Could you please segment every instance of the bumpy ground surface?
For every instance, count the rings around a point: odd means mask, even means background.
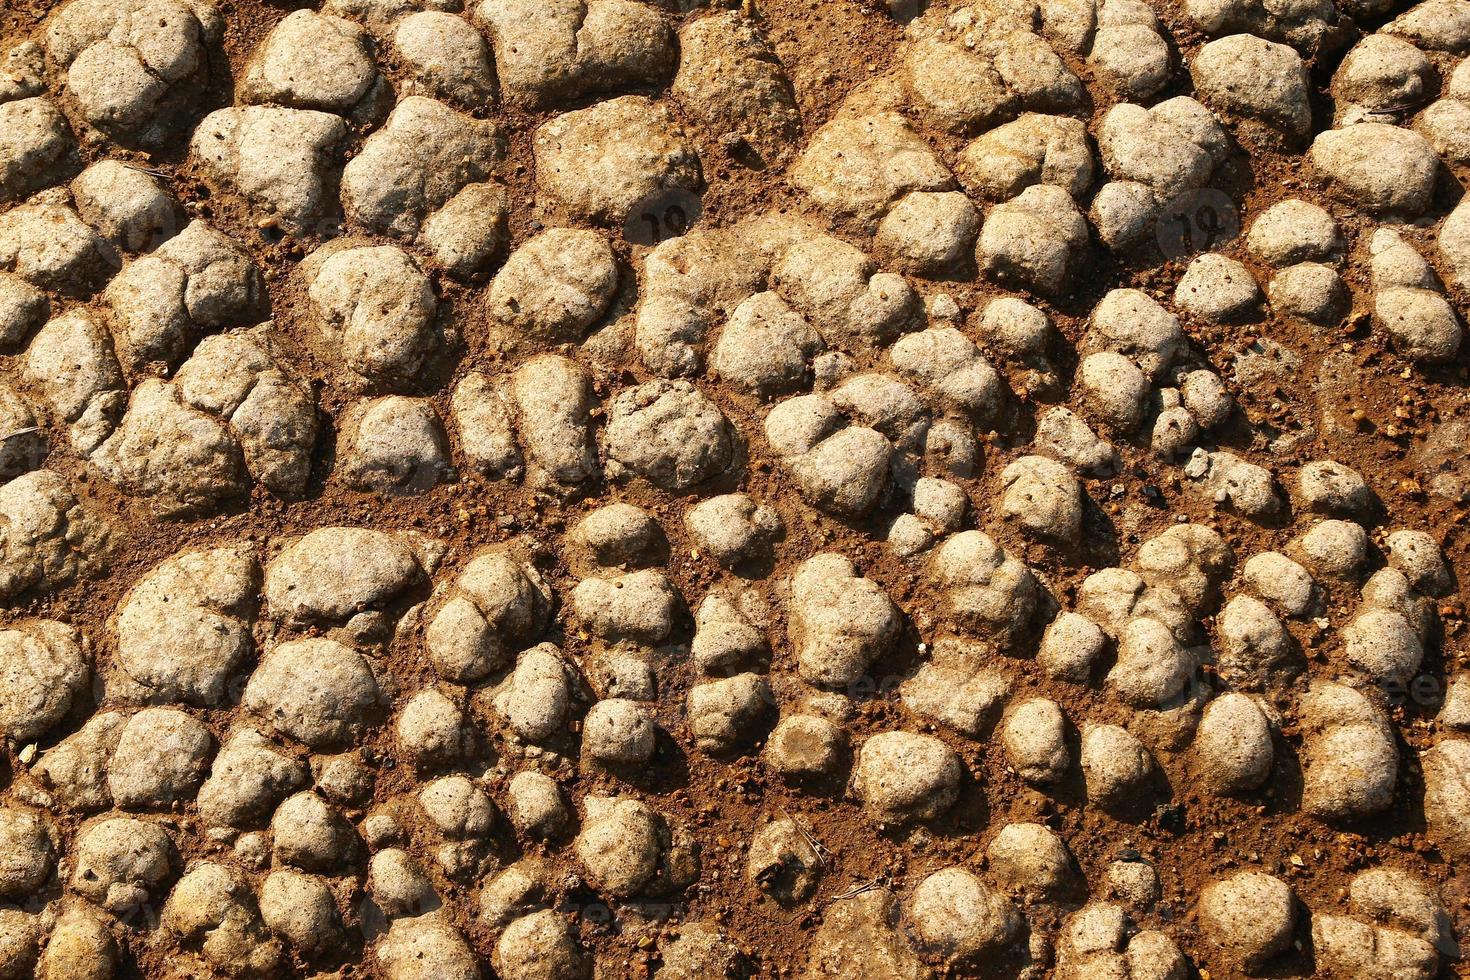
[[[1463,311],[1470,284],[1470,0],[1183,0],[897,0],[871,7],[851,0],[327,0],[320,8],[244,0],[4,0],[0,34],[0,978],[354,977],[534,980],[640,977],[1431,978],[1458,974],[1470,902],[1470,694],[1463,599],[1470,483]]]

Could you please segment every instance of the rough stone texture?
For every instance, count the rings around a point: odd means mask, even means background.
[[[957,159],[955,173],[965,190],[982,198],[1008,200],[1033,184],[1048,184],[1062,187],[1075,197],[1088,190],[1094,178],[1095,164],[1087,139],[1085,126],[1079,120],[1063,116],[1026,113],[1016,120],[996,127],[967,145]]]
[[[0,102],[0,170],[0,200],[17,200],[68,176],[78,168],[76,144],[65,117],[51,100],[38,96]]]
[[[986,217],[977,245],[977,261],[987,276],[1003,284],[1029,287],[1043,293],[1054,293],[1062,289],[1076,270],[1087,242],[1087,225],[1071,197],[1062,189],[1046,184],[1038,184],[1028,188],[1011,200],[992,209]]]
[[[411,73],[412,79],[407,89],[415,94],[425,94],[458,103],[461,108],[473,109],[495,104],[498,91],[489,45],[476,29],[462,17],[436,10],[424,10],[402,17],[393,34],[393,49]]]
[[[1191,72],[1198,90],[1206,102],[1225,112],[1260,120],[1278,127],[1291,136],[1300,137],[1309,132],[1311,125],[1308,78],[1301,56],[1291,47],[1246,34],[1237,34],[1210,42],[1202,47],[1191,64]]]
[[[1390,804],[1397,778],[1398,752],[1385,716],[1365,696],[1337,683],[1320,683],[1309,690],[1303,712],[1309,726],[1304,765],[1304,809],[1325,820],[1341,820],[1378,813]]]
[[[174,841],[160,824],[123,816],[97,820],[82,830],[76,844],[75,861],[69,884],[73,891],[109,912],[119,915],[133,910],[159,895],[176,873],[179,858]]]
[[[322,250],[302,265],[309,298],[319,321],[323,340],[348,369],[368,384],[404,391],[422,385],[422,374],[442,344],[435,325],[436,298],[429,281],[413,258],[394,246],[352,246]]]
[[[5,666],[0,675],[4,680],[4,707],[0,714],[0,726],[6,737],[18,742],[30,742],[44,734],[67,714],[86,688],[90,675],[90,651],[86,639],[74,630],[54,621],[34,620],[0,632],[0,662]]]
[[[658,206],[662,195],[674,201],[679,191],[691,194],[701,189],[702,179],[700,160],[667,107],[640,96],[625,96],[556,117],[536,131],[534,143],[538,185],[546,207],[598,224],[619,227],[639,214],[638,208]]]
[[[942,742],[931,736],[895,731],[874,735],[859,747],[852,787],[864,804],[866,811],[875,822],[899,824],[937,818],[952,806],[957,797],[962,772],[958,757]]]
[[[764,428],[767,442],[778,452],[805,500],[818,508],[845,517],[860,517],[872,511],[887,484],[894,447],[883,434],[867,426],[845,424],[847,420],[832,400],[820,395],[794,397],[780,404],[767,415]]]
[[[165,515],[185,515],[208,511],[220,501],[243,494],[254,480],[281,496],[299,495],[308,479],[317,433],[317,420],[312,394],[280,370],[269,334],[233,334],[210,338],[179,370],[173,383],[145,379],[135,390],[115,431],[96,448],[91,460],[98,470],[127,494],[146,498],[153,511]]]
[[[426,492],[453,475],[442,424],[430,405],[426,401],[398,396],[388,396],[361,403],[344,415],[339,451],[343,457],[338,465],[338,475],[352,487],[387,494],[416,494]]]
[[[39,202],[22,205],[0,215],[0,267],[37,288],[80,298],[90,297],[122,264],[115,248],[81,219],[73,209],[63,204]]]
[[[245,103],[264,103],[304,110],[317,110],[345,116],[360,112],[371,117],[384,95],[367,32],[349,20],[298,9],[275,26],[252,55],[240,83],[240,96]]]
[[[781,159],[799,135],[802,125],[792,86],[779,59],[753,20],[733,12],[694,20],[679,32],[679,67],[672,86],[672,94],[695,115],[702,127],[724,139],[737,138],[763,161]]]
[[[1206,933],[1220,949],[1223,956],[1238,968],[1248,972],[1256,972],[1275,956],[1285,951],[1290,946],[1294,916],[1294,898],[1288,886],[1278,878],[1254,872],[1245,872],[1208,886],[1200,895],[1199,915]]]
[[[472,559],[460,573],[425,629],[425,647],[436,669],[445,680],[475,680],[507,664],[518,646],[525,646],[538,637],[546,627],[554,598],[538,572],[505,551],[490,551]]]
[[[1170,980],[1266,975],[1435,980],[1459,970],[1470,809],[1470,676],[1462,662],[1469,437],[1461,388],[1470,214],[1457,189],[1470,148],[1470,0],[1186,0],[976,0],[737,4],[729,0],[340,0],[275,9],[259,0],[66,0],[0,14],[0,902],[0,979],[366,976],[395,980],[831,977]]]
[[[306,232],[333,218],[336,206],[328,197],[336,182],[337,157],[348,133],[342,119],[329,113],[268,106],[245,106],[215,110],[200,123],[191,141],[191,149],[208,178],[218,187],[235,191],[248,202],[259,221],[273,223],[292,233]]]
[[[606,313],[619,285],[619,265],[606,239],[592,232],[567,229],[553,229],[537,234],[513,253],[491,283],[487,298],[489,316],[510,346],[579,343]]]
[[[225,697],[232,678],[255,648],[251,633],[261,576],[255,557],[245,549],[222,548],[184,554],[166,561],[140,580],[120,605],[116,621],[117,642],[116,663],[149,697],[202,705],[219,704]]]
[[[661,82],[672,73],[676,60],[673,34],[654,9],[630,0],[566,0],[548,6],[521,0],[482,0],[475,9],[476,19],[488,28],[494,47],[496,69],[507,100],[536,108],[548,108],[594,93],[609,92]]]
[[[792,581],[792,609],[788,627],[801,675],[814,684],[841,687],[859,679],[874,661],[888,650],[898,635],[898,613],[892,601],[877,584],[858,575],[853,563],[839,555],[817,555],[801,565]]]
[[[64,73],[65,87],[86,122],[120,144],[147,147],[172,142],[194,117],[203,100],[203,89],[211,79],[209,48],[220,41],[225,22],[213,4],[189,4],[167,0],[75,0],[59,10],[46,29],[47,55],[55,70]]]
[[[432,215],[449,205],[465,188],[486,182],[505,154],[504,138],[495,122],[478,120],[433,100],[412,95],[399,102],[382,127],[375,131],[343,170],[341,191],[344,211],[349,218],[371,230],[410,242],[422,232]]]
[[[968,871],[958,868],[948,868],[936,872],[919,883],[910,900],[910,913],[919,938],[925,945],[942,950],[949,958],[962,961],[1003,948],[1012,940],[1019,927],[1019,915],[1003,898]]]
[[[149,361],[164,361],[172,365],[180,361],[203,334],[260,321],[270,311],[263,276],[242,246],[197,220],[150,254],[126,265],[103,293],[114,316],[114,338],[122,364],[133,372]]]
[[[266,654],[245,688],[243,704],[270,726],[313,747],[328,747],[349,742],[362,731],[379,703],[380,694],[374,677],[364,658],[343,645],[329,640],[302,640],[285,643]]]
[[[835,220],[873,228],[890,206],[912,191],[946,191],[954,185],[954,178],[929,148],[895,113],[835,118],[815,133],[789,173],[793,185],[810,196],[816,205]]]
[[[1439,162],[1428,142],[1412,131],[1373,122],[1363,122],[1319,134],[1313,142],[1310,155],[1311,163],[1327,177],[1350,203],[1363,207],[1375,214],[1415,217],[1427,208],[1439,167]]]
[[[29,590],[48,592],[70,583],[79,576],[92,574],[106,567],[116,546],[112,527],[79,500],[62,477],[50,470],[37,470],[0,485],[0,559],[0,596],[14,597]]]
[[[621,392],[612,402],[606,433],[607,473],[615,479],[623,476],[640,477],[666,490],[681,491],[704,482],[727,470],[734,461],[736,446],[731,426],[716,404],[688,382],[655,382]]]

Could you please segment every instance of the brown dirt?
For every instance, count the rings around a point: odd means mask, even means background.
[[[681,921],[714,920],[746,950],[761,977],[799,974],[823,909],[834,897],[877,881],[902,890],[947,864],[983,866],[985,844],[1008,822],[1041,821],[1065,838],[1090,882],[1101,883],[1108,862],[1135,852],[1157,865],[1164,899],[1140,924],[1165,928],[1197,963],[1204,961],[1191,907],[1202,885],[1240,868],[1256,868],[1282,877],[1309,908],[1341,909],[1351,874],[1382,861],[1404,866],[1439,884],[1460,932],[1470,925],[1470,878],[1424,838],[1415,753],[1404,752],[1397,805],[1387,814],[1344,830],[1331,829],[1295,811],[1301,778],[1285,752],[1265,794],[1236,801],[1205,795],[1189,780],[1186,756],[1160,759],[1172,777],[1171,802],[1140,823],[1121,823],[1086,805],[1077,778],[1047,796],[1009,772],[998,740],[973,741],[925,727],[957,750],[970,772],[960,804],[935,827],[877,833],[838,786],[800,792],[766,776],[754,756],[722,761],[687,751],[681,708],[694,673],[687,664],[662,676],[658,720],[670,730],[648,772],[632,785],[702,842],[703,873],[668,923],[619,931],[587,913],[579,917],[583,940],[616,976],[646,976]],[[1388,514],[1373,535],[1402,526],[1431,529],[1458,571],[1470,569],[1467,510],[1424,492],[1414,454],[1435,422],[1470,418],[1465,359],[1429,373],[1410,368],[1368,327],[1366,272],[1354,262],[1358,308],[1342,330],[1316,332],[1279,320],[1229,327],[1187,322],[1191,339],[1228,379],[1236,354],[1263,336],[1299,351],[1304,367],[1290,383],[1268,392],[1236,392],[1247,417],[1220,441],[1257,462],[1268,459],[1261,432],[1285,431],[1317,417],[1323,403],[1355,412],[1356,429],[1304,440],[1291,455],[1270,460],[1284,487],[1308,459],[1334,458],[1368,474]],[[59,447],[46,462],[127,533],[128,544],[109,576],[13,606],[4,619],[45,616],[76,624],[95,638],[100,671],[112,656],[104,625],[127,589],[158,562],[177,551],[242,540],[259,542],[273,555],[290,536],[337,523],[427,532],[450,543],[444,577],[482,546],[519,536],[536,548],[551,583],[564,597],[576,580],[554,558],[564,531],[608,496],[565,506],[516,487],[466,478],[415,499],[383,500],[325,484],[332,447],[327,444],[308,499],[285,503],[261,491],[216,516],[191,523],[162,523]],[[1085,575],[1109,564],[1129,564],[1137,545],[1182,517],[1217,528],[1240,556],[1283,547],[1300,526],[1261,529],[1181,490],[1178,469],[1160,464],[1144,446],[1121,445],[1127,464],[1121,477],[1087,483],[1100,508],[1092,522],[1088,561],[1065,561],[995,522],[985,528],[1036,570],[1065,605]],[[796,88],[808,134],[829,118],[851,88],[889,68],[902,28],[878,9],[850,0],[758,0],[757,11]],[[890,593],[909,619],[899,654],[874,666],[874,677],[898,678],[919,658],[916,626],[936,603],[929,584],[885,548],[880,520],[844,526],[803,506],[759,438],[761,414],[712,388],[709,393],[752,443],[741,488],[779,509],[788,529],[772,584],[817,550],[841,550]],[[351,397],[310,343],[291,271],[318,241],[264,238],[237,200],[211,195],[180,151],[149,158],[91,146],[87,158],[122,155],[162,172],[188,209],[245,242],[268,273],[277,326],[296,344],[297,368],[320,388],[322,409],[335,417]],[[792,911],[764,900],[744,883],[744,848],[755,826],[785,814],[799,818],[831,857],[816,899]],[[804,204],[774,169],[750,171],[714,142],[701,141],[706,177],[703,223],[722,227],[761,210],[801,212]],[[1071,342],[1079,340],[1091,305],[1109,288],[1128,284],[1167,297],[1184,268],[1147,249],[1117,259],[1095,248],[1095,270],[1074,294],[1043,306]],[[1331,202],[1303,171],[1300,153],[1237,129],[1251,154],[1237,159],[1244,224],[1285,195]],[[692,603],[722,576],[711,562],[692,558],[681,519],[687,500],[637,486],[615,496],[651,510],[673,543],[669,576]],[[543,227],[534,203],[530,132],[550,114],[497,113],[512,137],[503,177],[513,194],[512,229],[516,246]],[[1072,719],[1121,720],[1129,712],[1105,691],[1050,682],[1026,660],[1009,664],[1017,698],[1052,697]],[[481,290],[435,278],[464,339],[456,376],[497,365],[479,307]],[[301,4],[226,0],[224,54],[235,73],[274,23]],[[1038,407],[1023,399],[1015,431],[985,438],[983,474],[964,486],[984,516],[996,473],[1025,449]],[[1441,603],[1444,643],[1430,653],[1425,670],[1441,678],[1467,666],[1465,610],[1459,594]],[[854,745],[871,732],[913,726],[887,682],[848,726]],[[474,893],[441,877],[426,846],[415,850],[486,962],[493,943],[473,919]],[[395,759],[388,725],[366,744],[381,760],[375,804],[412,789],[417,778]],[[43,31],[52,3],[0,0],[0,36],[6,42]],[[164,976],[174,952],[144,931],[119,930],[137,965],[128,976]],[[1437,704],[1405,704],[1394,715],[1407,747],[1432,745]],[[416,641],[394,647],[389,663],[405,691],[433,676]],[[968,314],[1002,291],[973,280],[914,285],[927,295],[947,291]],[[229,849],[205,842],[191,806],[169,817],[192,842],[189,857],[226,856]],[[1317,671],[1334,656],[1335,635],[1292,623]],[[1031,928],[1051,932],[1085,896],[1026,909]],[[585,769],[569,776],[573,794],[626,791],[622,780]],[[1362,256],[1374,223],[1334,204],[1354,256]],[[1202,41],[1171,4],[1160,13],[1187,57]],[[575,659],[589,651],[563,606],[553,640]],[[778,642],[770,676],[779,693],[794,673],[790,652]],[[646,377],[639,368],[596,378],[599,396]],[[373,976],[372,960],[357,952],[340,964],[342,977]],[[1287,744],[1297,746],[1294,696],[1279,697]],[[1304,954],[1279,962],[1273,976],[1301,976],[1309,968]],[[229,731],[232,711],[199,711],[219,736]],[[1341,353],[1356,375],[1320,374],[1329,356]],[[956,969],[952,976],[1002,976],[1009,966]],[[948,160],[964,142],[927,131]],[[0,767],[1,787],[21,765],[13,754]],[[213,106],[231,103],[227,77],[213,94]],[[647,248],[618,244],[635,267]],[[445,416],[451,384],[432,399]],[[1330,78],[1331,64],[1313,66],[1317,83]],[[256,639],[269,643],[272,626],[262,618]],[[1238,241],[1223,251],[1252,264]],[[1070,65],[1097,92],[1084,63]],[[1427,228],[1413,242],[1422,248],[1433,240]],[[14,358],[0,358],[0,368],[15,375]],[[552,859],[571,867],[564,847]],[[60,821],[69,840],[77,821]],[[1299,925],[1299,949],[1311,941]],[[785,636],[780,617],[770,635]]]

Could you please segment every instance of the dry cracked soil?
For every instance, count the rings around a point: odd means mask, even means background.
[[[1245,976],[1426,980],[1459,975],[1470,922],[1470,661],[1460,572],[1470,573],[1470,422],[1464,316],[1470,289],[1470,0],[323,0],[0,0],[0,980],[204,977],[567,980],[793,977],[1216,980]]]

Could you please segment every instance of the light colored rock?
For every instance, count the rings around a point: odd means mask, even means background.
[[[1265,209],[1252,224],[1246,236],[1247,247],[1261,261],[1279,267],[1305,262],[1330,262],[1343,250],[1345,243],[1337,223],[1328,212],[1316,204],[1289,197]]]
[[[24,810],[7,808],[0,810],[0,895],[10,901],[22,901],[38,892],[49,877],[54,866],[55,850],[50,826],[36,815]]]
[[[87,689],[91,674],[90,644],[82,634],[61,623],[48,620],[23,620],[0,632],[0,711],[0,733],[17,743],[34,742],[61,721]]]
[[[578,938],[562,917],[550,910],[541,910],[520,918],[510,924],[497,943],[493,960],[498,975],[506,980],[580,980],[590,975],[590,964]]]
[[[303,262],[302,271],[324,343],[331,348],[341,364],[367,384],[399,391],[411,391],[423,385],[423,375],[442,344],[435,322],[436,299],[428,279],[410,256],[394,246],[353,246],[323,249]]]
[[[77,838],[72,857],[73,863],[69,886],[73,891],[107,911],[118,914],[134,911],[149,901],[162,898],[168,884],[178,871],[179,857],[173,840],[160,824],[134,818],[115,817],[100,820],[84,827]]]
[[[118,957],[117,944],[98,914],[78,906],[66,910],[59,916],[36,966],[37,980],[108,980],[116,974]]]
[[[798,140],[803,126],[792,85],[778,57],[755,20],[741,13],[729,12],[690,21],[679,33],[679,66],[671,92],[709,133],[735,137],[756,153],[761,164],[781,159]]]
[[[314,793],[308,791],[295,794],[282,802],[271,819],[272,846],[274,858],[278,863],[314,872],[327,873],[340,869],[353,859],[360,844],[352,826],[341,813]]]
[[[494,46],[495,65],[506,101],[534,109],[550,108],[598,92],[614,92],[664,82],[673,72],[677,58],[673,34],[656,9],[626,0],[574,0],[549,6],[530,0],[484,0],[475,9],[476,21],[487,28]]]
[[[1199,914],[1202,928],[1228,963],[1246,972],[1254,973],[1290,946],[1295,915],[1295,899],[1288,885],[1280,879],[1256,872],[1243,872],[1230,878],[1212,883],[1199,896]]]
[[[956,160],[956,175],[967,191],[979,197],[1003,201],[1014,197],[1029,186],[1039,183],[1062,187],[1075,197],[1084,194],[1092,184],[1095,167],[1085,128],[1080,120],[1062,116],[1026,113],[1014,121],[998,126],[967,145]]]
[[[488,315],[510,345],[579,343],[607,311],[618,288],[619,270],[616,258],[606,239],[593,232],[570,229],[553,229],[540,233],[515,250],[492,282],[487,299]]]
[[[1018,705],[1008,712],[1004,725],[1003,739],[1010,762],[1023,779],[1034,784],[1048,784],[1057,782],[1065,776],[1071,764],[1070,752],[1066,743],[1066,718],[1060,707],[1053,701],[1043,698],[1036,698]]]
[[[1023,531],[1035,537],[1066,547],[1074,546],[1079,539],[1083,517],[1084,495],[1079,481],[1069,469],[1052,459],[1040,456],[1024,456],[1008,465],[1001,474],[1001,484],[1004,489],[1000,509],[1002,516],[1019,524]]]
[[[1173,303],[1180,309],[1211,322],[1223,323],[1250,316],[1261,299],[1260,291],[1248,268],[1242,263],[1216,253],[1206,253],[1193,260],[1176,287]]]
[[[125,810],[163,810],[191,799],[201,784],[214,749],[214,738],[203,724],[185,712],[169,708],[146,708],[131,717],[123,728],[108,765],[108,786],[115,804]]]
[[[1310,92],[1307,73],[1300,55],[1290,47],[1247,34],[1236,34],[1209,42],[1195,55],[1190,68],[1197,90],[1206,102],[1225,112],[1259,120],[1278,127],[1291,136],[1300,137],[1311,131]]]
[[[392,48],[411,74],[407,92],[451,100],[468,110],[495,104],[498,89],[489,45],[476,29],[462,17],[436,10],[422,10],[408,15],[399,20],[393,32]]]
[[[932,974],[911,944],[905,932],[894,925],[901,915],[896,898],[889,890],[880,886],[848,901],[832,903],[825,912],[822,925],[814,935],[807,960],[806,975],[810,977],[833,976],[860,976],[890,978],[894,980],[920,980]]]
[[[183,359],[204,334],[261,321],[270,309],[262,273],[244,248],[201,221],[194,221],[156,250],[126,265],[103,293],[114,316],[114,335],[121,362],[133,373],[150,361],[163,361],[173,366]]]
[[[233,191],[244,198],[260,221],[273,222],[294,235],[314,230],[332,219],[335,207],[328,194],[340,149],[348,136],[344,120],[330,113],[268,106],[243,106],[219,109],[207,115],[195,131],[189,146],[207,178],[218,190]]]
[[[935,193],[916,192],[906,195],[891,208],[879,224],[874,241],[875,250],[900,269],[931,278],[945,278],[946,274],[960,272],[972,252],[980,227],[979,213],[962,193],[951,191]]]
[[[949,960],[963,961],[988,953],[997,952],[1012,942],[1020,928],[1020,915],[1005,899],[968,871],[961,868],[946,868],[928,876],[916,887],[909,903],[909,910],[915,930],[923,945],[941,951]]]
[[[384,494],[413,495],[426,492],[450,477],[453,473],[442,425],[432,406],[425,400],[394,395],[356,403],[343,415],[339,437],[337,473],[352,488]]]
[[[335,899],[324,880],[290,869],[279,869],[269,874],[261,887],[259,904],[262,918],[272,932],[291,943],[305,955],[311,957],[336,948],[344,938],[344,931]]]
[[[763,734],[769,724],[766,718],[774,697],[765,679],[753,673],[742,673],[732,677],[695,684],[690,690],[687,701],[688,724],[697,746],[703,752],[719,755],[732,753],[753,743]]]
[[[78,212],[83,219],[117,247],[132,252],[146,251],[172,237],[181,225],[179,205],[158,179],[143,170],[111,160],[104,160],[91,165],[72,181],[70,187]]]
[[[0,345],[7,349],[13,349],[24,343],[48,318],[50,305],[45,293],[18,277],[7,272],[0,272]]]
[[[473,950],[458,929],[444,918],[435,916],[396,919],[376,949],[377,959],[386,980],[427,980],[430,976],[447,980],[478,980],[482,976]]]
[[[537,181],[544,207],[573,219],[617,228],[638,215],[636,210],[662,194],[693,194],[702,184],[700,159],[668,108],[640,96],[624,96],[564,114],[542,125],[533,136]]]
[[[1107,637],[1097,625],[1085,617],[1072,612],[1062,612],[1047,628],[1042,638],[1036,654],[1037,661],[1048,676],[1078,684],[1087,683],[1096,664],[1105,650]]]
[[[891,205],[912,191],[937,192],[952,190],[955,180],[929,147],[897,113],[837,117],[815,132],[790,170],[789,178],[795,187],[810,196],[817,207],[835,221],[873,229]]]
[[[399,102],[383,125],[372,134],[342,171],[341,194],[345,215],[368,229],[410,242],[424,230],[431,216],[445,207],[467,187],[483,185],[506,154],[505,138],[496,122],[479,120],[434,100],[412,95]]]
[[[1243,793],[1258,788],[1269,778],[1274,760],[1274,750],[1270,722],[1257,704],[1246,695],[1232,692],[1223,695],[1208,704],[1200,721],[1193,748],[1201,775],[1212,791],[1223,794]]]
[[[534,743],[543,742],[563,733],[571,711],[574,694],[572,670],[554,645],[543,643],[519,653],[514,671],[508,683],[497,693],[493,704],[518,737]]]
[[[1067,286],[1081,264],[1088,239],[1086,223],[1069,194],[1064,189],[1039,183],[1028,188],[1011,200],[992,209],[986,217],[977,243],[977,260],[982,271],[990,278],[1002,284],[1030,288],[1046,294],[1055,293]]]
[[[553,596],[536,569],[505,551],[490,550],[474,557],[459,574],[443,604],[429,620],[425,635],[425,646],[438,674],[447,681],[460,682],[479,679],[509,663],[514,651],[533,643],[546,628],[553,604]]]
[[[379,78],[370,40],[364,29],[345,19],[298,9],[275,26],[248,60],[239,85],[242,102],[272,104],[300,110],[314,110],[344,115],[360,113],[371,118],[386,96],[385,85]]]
[[[215,758],[209,775],[200,788],[197,798],[199,813],[210,826],[242,827],[263,821],[286,796],[303,787],[308,777],[306,767],[287,755],[254,729],[242,727],[228,738]]]
[[[731,466],[735,457],[735,435],[726,417],[712,400],[689,382],[658,381],[623,391],[613,401],[605,435],[609,476],[641,477],[662,488],[680,492],[714,477]]]
[[[1362,122],[1337,130],[1324,131],[1314,139],[1310,153],[1310,163],[1330,180],[1349,202],[1381,215],[1417,216],[1428,206],[1440,164],[1431,146],[1421,135],[1412,131],[1375,122]]]
[[[210,77],[208,46],[216,44],[223,34],[224,20],[212,5],[168,2],[109,3],[104,0],[83,0],[65,5],[46,27],[47,58],[57,72],[63,72],[66,87],[85,120],[110,138],[128,146],[152,147],[171,140],[194,119]]]
[[[42,96],[38,85],[33,96],[0,102],[0,162],[0,199],[7,201],[19,200],[76,171],[79,167],[76,143],[65,117],[52,101]]]
[[[899,610],[877,582],[861,577],[850,560],[838,554],[822,554],[809,559],[800,566],[792,577],[788,632],[796,654],[798,670],[806,681],[820,686],[845,687],[859,680],[877,659],[889,652],[897,639],[900,626]]]
[[[1142,423],[1149,387],[1147,376],[1129,359],[1114,351],[1103,351],[1087,355],[1082,362],[1079,373],[1083,402],[1089,413],[1119,434],[1126,435],[1136,431]]]
[[[934,819],[944,814],[957,800],[962,772],[960,760],[953,750],[935,737],[899,731],[890,731],[871,736],[860,748],[853,776],[853,788],[870,819],[879,824],[900,824]]]
[[[0,214],[0,267],[37,288],[80,298],[89,297],[116,272],[121,262],[115,247],[81,219],[74,210],[63,204],[42,202],[38,197],[38,203],[27,203]]]
[[[1103,903],[1085,906],[1066,921],[1057,951],[1057,975],[1060,980],[1078,980],[1098,976],[1181,978],[1188,975],[1188,962],[1173,940],[1164,932],[1153,930],[1135,930],[1121,906]]]
[[[846,733],[830,720],[818,716],[797,714],[784,716],[769,735],[763,755],[766,767],[783,778],[795,780],[832,775],[838,769],[846,744]]]
[[[249,880],[221,864],[202,863],[190,869],[174,887],[160,914],[161,928],[182,942],[197,946],[205,961],[217,969],[249,976],[270,974],[281,966],[282,944],[268,930],[258,910]]]
[[[1088,800],[1107,810],[1120,811],[1132,810],[1145,804],[1151,795],[1148,785],[1155,772],[1155,763],[1149,752],[1139,740],[1125,729],[1114,725],[1095,725],[1084,730],[1081,747],[1081,764]]]
[[[1023,562],[1008,553],[981,531],[965,531],[951,537],[935,552],[931,566],[934,577],[945,590],[940,612],[963,634],[993,640],[1002,645],[1008,645],[1019,637],[1035,612],[1038,586],[1033,573]]]
[[[1407,108],[1421,104],[1433,89],[1435,78],[1434,67],[1424,53],[1409,42],[1385,32],[1369,35],[1357,43],[1342,61],[1333,77],[1332,92],[1338,103],[1339,120],[1373,119],[1376,115],[1380,121],[1392,121]]]
[[[1133,0],[1107,0],[1098,5],[1097,26],[1087,60],[1100,80],[1126,98],[1144,100],[1156,95],[1170,80],[1171,54],[1161,33],[1158,20],[1147,4]]]
[[[379,705],[380,692],[371,668],[359,654],[334,640],[307,639],[285,642],[265,655],[244,690],[243,705],[273,728],[316,749],[348,744],[361,734]]]
[[[1414,587],[1427,595],[1438,596],[1446,594],[1452,586],[1452,573],[1435,538],[1428,532],[1420,530],[1399,530],[1390,533],[1387,538],[1390,565],[1403,573]]]
[[[1305,731],[1303,809],[1322,820],[1339,821],[1378,814],[1391,805],[1397,778],[1399,755],[1387,716],[1363,695],[1338,683],[1319,682],[1309,690],[1301,705]]]

